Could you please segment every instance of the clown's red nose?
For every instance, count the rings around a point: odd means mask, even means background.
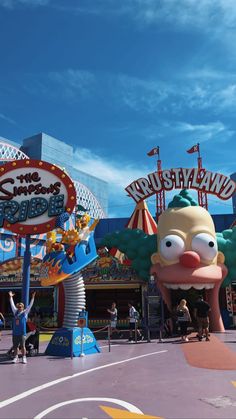
[[[188,268],[196,268],[200,263],[200,257],[196,252],[192,251],[186,251],[180,258],[179,260],[181,265]]]

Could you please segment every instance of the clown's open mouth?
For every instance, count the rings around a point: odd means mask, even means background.
[[[219,288],[219,284],[207,283],[191,283],[185,284],[181,283],[177,284],[169,283],[158,281],[157,283],[163,297],[163,298],[171,312],[175,309],[180,302],[181,299],[185,299],[187,301],[187,305],[189,309],[192,320],[194,323],[194,308],[200,294],[204,299],[204,300],[208,301],[211,307],[211,315],[216,321],[220,316],[218,298]],[[214,326],[214,330],[221,330],[220,322]]]
[[[157,285],[165,302],[170,310],[172,310],[174,305],[179,303],[180,299],[184,298],[190,306],[194,306],[195,303],[199,294],[203,295],[205,299],[209,302],[211,309],[211,317],[214,330],[222,331],[223,326],[220,314],[219,303],[219,292],[220,286],[225,275],[225,269],[224,265],[208,265],[201,264],[196,268],[186,268],[177,263],[177,264],[166,266],[162,266],[158,263],[152,267],[152,272],[156,277]]]
[[[201,295],[209,301],[216,301],[218,300],[217,296],[219,291],[219,287],[218,284],[210,283],[178,283],[173,283],[161,281],[157,281],[157,285],[160,290],[164,300],[168,307],[172,310],[175,305],[179,304],[180,300],[184,298],[189,306],[189,308],[193,309],[198,298],[200,294]],[[214,306],[217,304],[214,302]],[[215,310],[212,306],[213,311]]]

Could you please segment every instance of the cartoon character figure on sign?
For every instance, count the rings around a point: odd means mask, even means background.
[[[89,226],[90,216],[86,216],[86,223],[81,224],[78,232],[78,222],[76,228],[68,230],[64,230],[64,223],[70,218],[64,213],[59,219],[56,226],[61,234],[61,239],[57,243],[55,231],[48,233],[46,246],[47,253],[42,262],[40,272],[41,285],[45,286],[56,285],[63,281],[65,296],[65,308],[63,326],[67,328],[73,327],[77,327],[77,320],[80,312],[85,309],[85,289],[84,282],[82,277],[81,270],[98,257],[94,240],[94,229],[99,221],[94,219],[94,222]],[[70,315],[73,308],[73,316]]]
[[[102,247],[98,249],[99,260],[98,258],[97,263],[97,265],[100,269],[100,273],[102,277],[108,275],[111,265],[112,267],[113,260],[111,256],[110,256],[107,248],[106,247]]]

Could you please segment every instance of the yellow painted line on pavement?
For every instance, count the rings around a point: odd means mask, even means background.
[[[120,409],[116,409],[104,406],[100,406],[101,409],[106,413],[113,419],[156,419],[164,419],[160,417],[159,417],[142,414],[139,414],[125,411]]]
[[[236,387],[236,381],[231,381],[231,383],[234,384],[232,385]]]

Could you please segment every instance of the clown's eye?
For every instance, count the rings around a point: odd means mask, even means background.
[[[192,238],[192,250],[193,250],[198,253],[201,258],[207,260],[211,261],[210,260],[214,259],[218,252],[217,243],[214,237],[213,237],[209,234],[205,233],[201,233]]]
[[[185,249],[185,245],[184,242],[179,236],[175,235],[169,235],[165,237],[160,241],[160,252],[163,257],[168,260],[175,260],[179,258],[183,253]]]

